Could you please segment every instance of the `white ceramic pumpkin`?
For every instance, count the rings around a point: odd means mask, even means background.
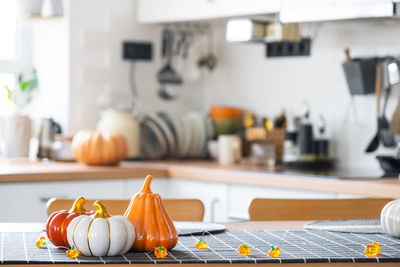
[[[381,213],[381,224],[384,231],[394,237],[400,237],[400,199],[398,200],[394,200],[386,204]]]
[[[69,225],[67,229],[67,236],[69,244],[73,246],[82,254],[88,256],[113,256],[125,254],[132,246],[135,238],[135,231],[131,222],[123,216],[110,216],[105,207],[99,200],[93,203],[97,213],[91,216],[84,215],[74,218]]]

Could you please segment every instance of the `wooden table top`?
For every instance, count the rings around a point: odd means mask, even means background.
[[[239,230],[243,229],[250,230],[259,230],[266,229],[270,230],[291,229],[302,229],[302,226],[308,221],[276,221],[272,222],[247,222],[225,223],[222,224],[226,225],[228,230]],[[41,231],[44,227],[44,223],[0,223],[0,232],[30,232]],[[394,267],[400,265],[397,263],[328,263],[306,263],[307,266],[318,267],[330,265],[334,266],[347,267],[353,266],[358,267],[372,266],[376,264],[387,267]],[[284,263],[282,266],[282,263],[269,263],[265,264],[256,264],[259,265],[263,265],[272,267],[276,266],[295,267],[304,266],[304,263]],[[192,267],[204,266],[204,264],[168,264],[168,266],[184,266],[186,265]],[[234,264],[234,266],[243,267],[254,266],[254,264]],[[53,264],[50,266],[59,267],[64,266],[62,267],[70,266],[70,264]],[[124,266],[126,265],[107,264],[107,266],[113,267],[120,266]],[[232,264],[218,264],[218,266],[229,266]],[[85,264],[85,266],[97,266],[90,264]],[[41,266],[37,265],[31,264],[28,266]],[[16,266],[14,265],[3,265],[6,266]],[[143,265],[134,265],[138,267]],[[147,264],[142,266],[149,266]]]
[[[124,179],[129,178],[144,178],[148,173],[158,178],[166,178],[192,180],[207,182],[212,182],[281,188],[361,195],[373,197],[400,198],[400,182],[398,178],[367,179],[343,179],[327,178],[310,175],[272,172],[265,169],[242,165],[223,167],[214,162],[204,161],[148,161],[124,162],[117,166],[86,166],[76,163],[49,162],[45,163],[37,161],[33,162],[26,159],[0,161],[0,183],[34,182],[47,181],[96,180],[118,178]]]

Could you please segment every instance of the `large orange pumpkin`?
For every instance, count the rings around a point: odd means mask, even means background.
[[[123,135],[118,133],[108,132],[104,132],[102,133],[88,130],[84,130],[77,133],[73,138],[72,147],[75,158],[79,162],[89,165],[115,165],[126,158],[127,154],[127,144],[125,139]]]
[[[162,202],[161,197],[157,194],[152,193],[150,186],[152,180],[152,176],[148,175],[140,192],[135,195],[131,200],[129,205],[124,215],[127,218],[131,221],[135,229],[136,237],[132,248],[137,251],[153,251],[155,247],[163,246],[168,250],[174,248],[178,240],[177,232]]]

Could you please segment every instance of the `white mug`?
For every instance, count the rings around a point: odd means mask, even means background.
[[[236,162],[240,161],[241,157],[241,140],[239,136],[235,135],[220,135],[218,138],[218,161],[220,165],[231,165],[235,163]]]

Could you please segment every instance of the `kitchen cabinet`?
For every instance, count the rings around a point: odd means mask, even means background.
[[[386,17],[391,17],[395,15],[395,5],[392,0],[305,0],[301,1],[295,0],[282,0],[280,14],[280,20],[284,23],[323,21],[329,21],[351,19],[375,18]]]
[[[221,18],[233,16],[240,16],[262,14],[278,13],[281,0],[217,0],[138,0],[137,5],[137,20],[141,23],[158,23],[173,22],[190,21]]]
[[[182,21],[209,19],[216,18],[218,15],[218,0],[138,0],[137,5],[137,18],[138,22],[143,23],[175,22]]]
[[[224,183],[212,183],[208,182],[192,181],[176,179],[170,179],[168,181],[166,190],[169,194],[165,197],[172,198],[195,198],[200,199],[203,203],[205,208],[204,221],[218,222],[227,221],[227,213],[226,213],[228,204],[227,201],[228,189],[228,185]]]
[[[43,222],[47,219],[46,208],[46,203],[51,197],[66,198],[75,198],[83,196],[89,199],[131,199],[141,188],[143,184],[143,179],[112,179],[110,180],[74,181],[66,182],[43,182],[21,183],[6,183],[0,184],[0,222]],[[158,193],[163,198],[198,198],[204,203],[205,209],[204,221],[222,222],[232,220],[247,220],[249,203],[255,198],[339,198],[362,197],[345,194],[328,193],[311,191],[282,189],[265,187],[240,185],[214,182],[193,181],[184,179],[168,179],[158,178],[153,180],[151,187],[153,192]]]
[[[0,184],[0,188],[0,218],[0,222],[43,222],[47,219],[46,206],[47,201],[52,197],[67,198],[74,198],[82,196],[86,198],[105,199],[120,199],[129,198],[126,194],[126,185],[128,181],[123,179],[114,180],[96,181],[53,182],[21,183]]]
[[[266,14],[270,14],[279,12],[280,4],[280,0],[267,0],[269,1],[263,0],[219,0],[219,16],[221,17],[238,16],[251,15]]]

